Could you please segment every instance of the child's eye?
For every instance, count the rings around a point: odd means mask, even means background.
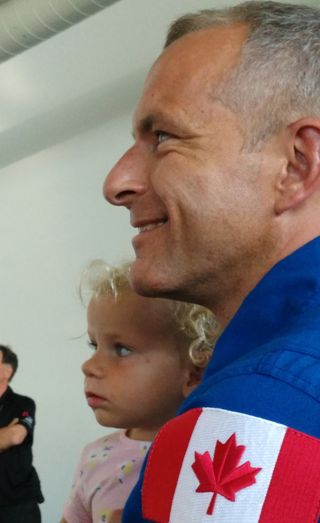
[[[94,341],[90,340],[88,340],[87,343],[88,346],[91,350],[96,351],[97,347],[97,345]]]
[[[118,356],[121,357],[126,357],[133,353],[132,349],[129,348],[122,345],[116,345],[115,347],[115,351]]]

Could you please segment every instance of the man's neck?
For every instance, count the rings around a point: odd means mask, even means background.
[[[8,384],[6,383],[2,384],[0,384],[0,397],[2,397],[4,395],[8,388]]]

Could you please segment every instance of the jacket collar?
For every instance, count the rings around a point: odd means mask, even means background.
[[[6,402],[13,394],[13,390],[8,386],[6,390],[2,395],[0,398],[0,404],[2,404]]]
[[[266,343],[294,325],[300,313],[312,303],[320,303],[320,236],[297,250],[274,266],[265,276],[247,297],[217,342],[213,357],[204,376],[211,375],[261,345]]]

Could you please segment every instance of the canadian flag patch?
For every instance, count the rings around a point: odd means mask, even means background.
[[[144,518],[156,523],[237,523],[241,521],[248,523],[317,523],[320,513],[320,440],[270,421],[243,414],[217,409],[206,408],[191,410],[169,422],[160,431],[151,449],[145,473],[142,494],[142,509]]]
[[[199,481],[199,485],[196,492],[212,492],[212,497],[206,513],[212,516],[217,495],[221,495],[231,501],[235,501],[235,495],[237,491],[250,486],[255,483],[255,476],[261,469],[252,467],[248,461],[239,466],[238,463],[246,447],[236,444],[236,436],[234,432],[231,437],[223,444],[218,440],[216,444],[215,453],[212,459],[208,451],[203,454],[195,453],[195,460],[192,467]]]

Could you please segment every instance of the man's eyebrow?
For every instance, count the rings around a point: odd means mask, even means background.
[[[182,118],[173,118],[172,114],[161,111],[157,111],[146,116],[137,121],[132,132],[133,139],[136,139],[136,134],[143,135],[151,132],[160,126],[165,128],[169,127],[172,131],[177,130],[188,132],[188,126],[184,124]]]
[[[135,126],[135,130],[133,132],[133,136],[135,139],[136,132],[141,135],[148,133],[158,126],[164,125],[168,125],[172,126],[177,127],[177,125],[171,115],[165,112],[159,110],[148,115],[138,120]]]
[[[149,115],[137,122],[136,129],[137,130],[139,134],[143,134],[147,133],[151,131],[157,119],[155,115]],[[133,138],[137,137],[136,136],[136,131],[134,130],[133,129],[132,134]]]

